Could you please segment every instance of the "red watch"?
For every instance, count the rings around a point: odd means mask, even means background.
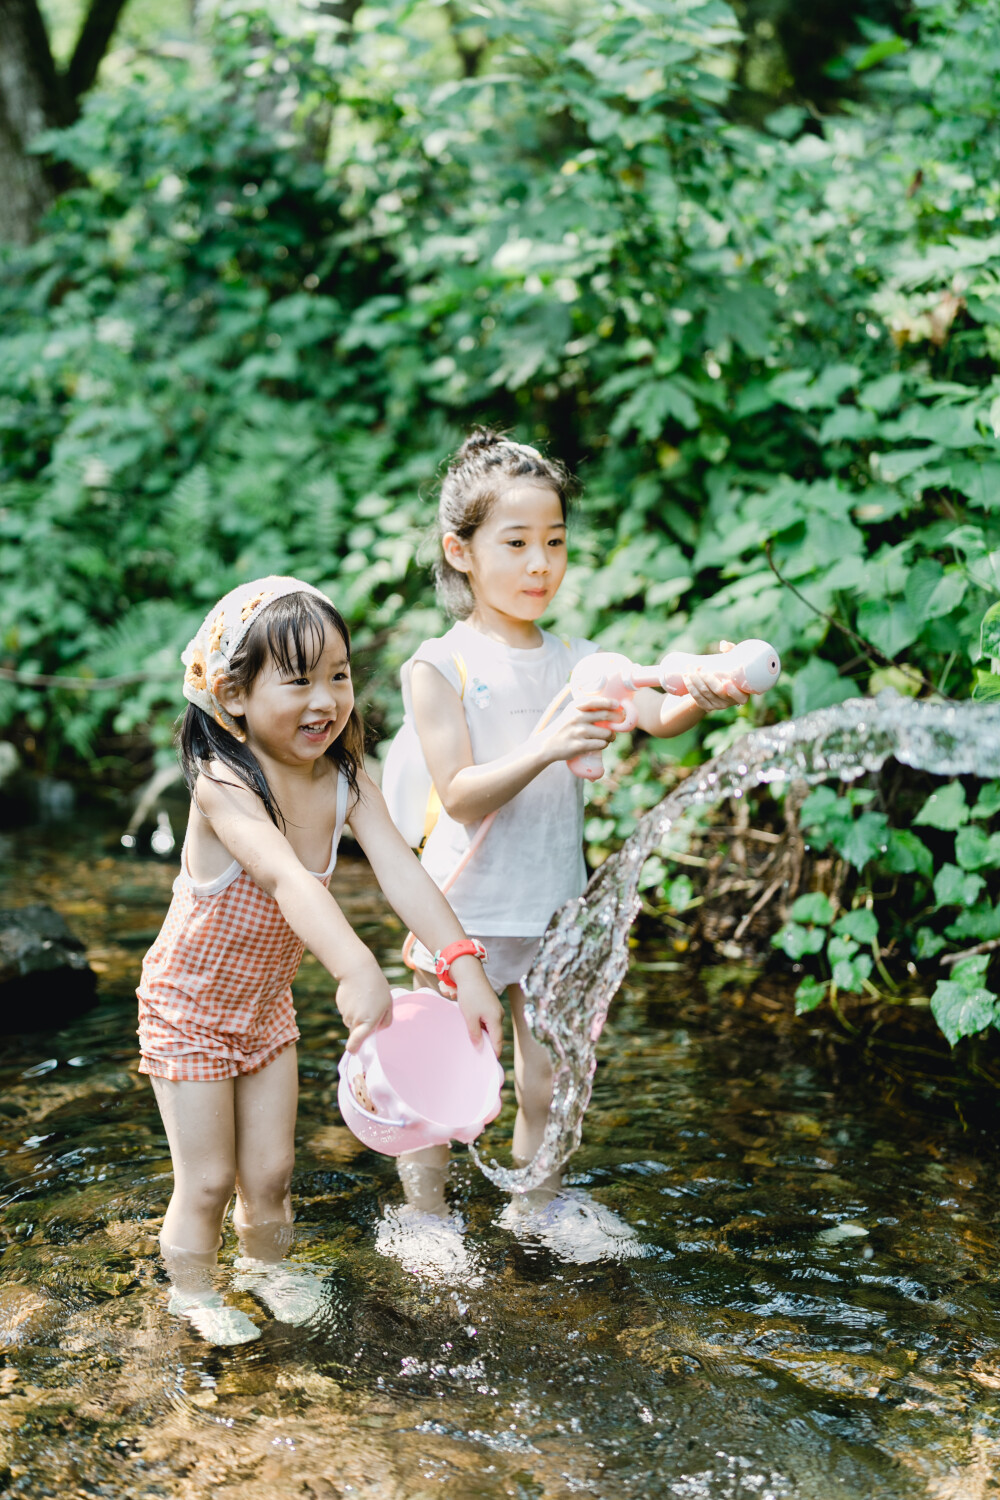
[[[441,992],[451,999],[457,995],[457,987],[451,980],[451,965],[456,959],[468,955],[484,961],[487,957],[487,951],[483,944],[476,939],[466,938],[455,942],[436,952],[434,956],[434,972],[438,980]]]

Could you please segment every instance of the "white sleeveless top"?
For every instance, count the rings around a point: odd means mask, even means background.
[[[446,896],[466,931],[473,936],[540,937],[556,909],[582,893],[587,879],[583,851],[584,785],[562,761],[549,765],[499,811],[482,844]],[[411,674],[414,661],[432,664],[462,698],[476,765],[500,758],[524,743],[555,696],[563,689],[576,663],[601,648],[577,637],[567,643],[545,630],[541,647],[529,650],[512,648],[459,621],[443,637],[424,642],[401,670],[405,711],[412,716]],[[457,823],[442,810],[421,856],[425,868],[440,887],[454,870],[481,825]],[[454,656],[461,657],[466,669],[465,688]]]

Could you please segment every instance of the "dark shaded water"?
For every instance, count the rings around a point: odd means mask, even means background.
[[[136,1073],[134,986],[142,954],[166,910],[174,864],[119,856],[112,831],[46,829],[3,837],[0,905],[50,901],[86,940],[103,985],[102,1006],[66,1031],[0,1041],[0,1268],[0,1485],[5,1496],[352,1497],[381,1500],[668,1496],[683,1500],[822,1500],[835,1496],[972,1500],[1000,1493],[1000,1320],[998,1316],[996,1150],[975,1109],[901,1091],[843,1050],[839,1057],[768,1001],[709,1005],[693,978],[634,969],[606,1029],[582,1147],[571,1164],[575,1183],[635,1227],[646,1256],[575,1264],[497,1225],[504,1198],[460,1153],[452,1177],[476,1274],[423,1283],[377,1252],[374,1226],[399,1195],[393,1163],[363,1150],[341,1124],[334,1099],[342,1033],[322,970],[308,960],[296,989],[303,1035],[294,1257],[324,1275],[328,1298],[323,1318],[304,1330],[274,1322],[244,1293],[235,1298],[263,1326],[260,1341],[234,1350],[210,1349],[167,1313],[155,1238],[170,1190],[170,1163],[149,1084]],[[400,936],[362,864],[345,857],[333,891],[392,975]],[[502,1153],[513,1118],[510,1098],[486,1145]]]

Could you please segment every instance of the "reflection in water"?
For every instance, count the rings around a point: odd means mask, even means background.
[[[477,1275],[421,1281],[378,1252],[375,1226],[400,1199],[393,1162],[367,1153],[342,1126],[334,1100],[343,1034],[321,969],[308,960],[297,988],[303,1034],[294,1258],[322,1284],[320,1311],[300,1328],[276,1319],[250,1289],[234,1285],[235,1238],[227,1232],[221,1286],[261,1330],[257,1341],[234,1349],[210,1349],[165,1310],[166,1284],[155,1241],[170,1190],[170,1163],[150,1087],[137,1074],[134,985],[142,952],[166,910],[172,871],[157,862],[105,856],[100,835],[44,829],[17,836],[18,879],[5,859],[3,901],[52,900],[87,941],[105,995],[100,1008],[64,1032],[0,1042],[3,1281],[0,1287],[0,1492],[14,1496],[219,1497],[284,1500],[285,1495],[400,1500],[575,1496],[739,1500],[990,1496],[1000,1450],[1000,1330],[994,1301],[997,1194],[994,1144],[929,1097],[915,1104],[890,1092],[853,1052],[845,1066],[764,1000],[707,1009],[695,985],[664,974],[627,982],[604,1034],[584,1145],[574,1160],[574,1190],[630,1224],[645,1254],[594,1262],[505,1224],[506,1199],[461,1156],[450,1189]],[[400,937],[361,863],[343,859],[334,892],[392,973]],[[488,1138],[494,1152],[511,1133],[512,1099]]]

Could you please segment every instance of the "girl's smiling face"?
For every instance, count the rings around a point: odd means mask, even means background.
[[[346,726],[355,703],[347,645],[332,623],[324,621],[322,639],[317,628],[312,633],[315,645],[308,662],[296,661],[294,655],[282,663],[272,656],[245,691],[229,688],[229,701],[222,700],[230,713],[242,718],[251,750],[290,767],[307,766],[320,760]]]
[[[559,496],[549,485],[532,480],[508,480],[487,517],[468,540],[463,541],[450,532],[441,541],[450,565],[467,575],[475,601],[474,614],[484,620],[494,614],[515,622],[532,623],[545,613],[564,578],[566,569],[566,525]]]

